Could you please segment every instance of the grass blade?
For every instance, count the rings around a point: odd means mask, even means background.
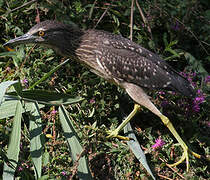
[[[124,133],[129,135],[127,135],[127,136],[132,139],[134,139],[127,142],[127,143],[130,148],[134,154],[135,156],[144,167],[154,180],[155,180],[155,178],[148,164],[144,153],[134,133],[133,134],[133,130],[130,124],[129,122],[124,128]]]
[[[11,163],[11,165],[9,165],[6,163],[4,163],[3,178],[3,180],[13,180],[14,178],[15,170],[17,166],[19,153],[20,149],[21,128],[22,106],[20,101],[18,101],[16,108],[16,110],[13,125],[12,131],[10,137],[10,141],[7,152],[7,157]]]
[[[62,66],[67,63],[70,59],[68,59],[66,60],[57,66],[56,67],[46,74],[39,80],[31,86],[30,85],[29,89],[32,89],[37,85],[44,81],[48,78],[56,71]]]
[[[16,83],[18,83],[18,81],[8,81],[0,83],[0,106],[3,100],[3,98],[6,92],[6,89],[10,86]]]
[[[5,99],[5,100],[0,106],[0,119],[2,119],[14,116],[16,111],[16,106],[19,101],[18,99],[13,98],[9,99],[8,97],[9,97],[8,95]],[[33,103],[27,102],[25,102],[24,107],[22,109],[22,113],[27,112],[31,110],[31,105],[32,107]],[[39,109],[44,107],[44,105],[39,104]]]
[[[84,99],[80,97],[73,97],[68,94],[53,92],[48,91],[44,90],[26,90],[21,92],[21,97],[25,100],[32,102],[36,102],[37,101],[38,103],[52,105],[58,106],[62,104],[67,105],[79,102]],[[13,95],[17,95],[16,92],[11,92],[13,93],[8,93],[6,94]]]
[[[83,149],[81,145],[80,146],[79,138],[75,130],[74,129],[73,125],[70,120],[64,107],[65,106],[60,106],[59,109],[59,114],[61,123],[64,133],[65,138],[66,138],[70,149],[71,155],[72,158],[74,162],[77,161],[79,155],[82,153]],[[88,164],[86,159],[84,156],[79,159],[78,173],[77,171],[77,173],[79,178],[83,180],[83,179],[86,180],[92,179],[88,166]]]
[[[15,115],[17,103],[20,101],[18,100],[12,100],[8,101],[4,101],[0,106],[0,119],[2,119],[10,117]]]
[[[40,115],[38,103],[33,103],[31,110],[30,122],[30,126],[29,130],[30,134],[30,150],[31,156],[34,166],[34,170],[36,179],[40,178],[41,177],[42,163],[42,143],[41,139],[42,129],[41,115]]]

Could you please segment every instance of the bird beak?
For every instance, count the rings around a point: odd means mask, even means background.
[[[37,36],[34,36],[28,33],[25,34],[21,36],[10,40],[6,43],[2,45],[5,47],[8,47],[12,45],[13,46],[21,44],[35,43],[36,37]]]

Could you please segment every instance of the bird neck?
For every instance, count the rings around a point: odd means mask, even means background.
[[[84,31],[78,28],[72,27],[68,27],[63,31],[61,39],[59,41],[59,47],[55,46],[54,47],[53,49],[59,54],[66,57],[76,58],[75,50],[78,48],[81,42],[81,39],[84,33]]]

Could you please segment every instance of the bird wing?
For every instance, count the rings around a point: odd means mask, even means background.
[[[131,41],[120,36],[115,35],[111,38],[107,38],[99,48],[101,53],[97,55],[97,61],[101,67],[103,67],[107,74],[112,75],[114,78],[128,82],[134,83],[142,87],[155,89],[166,88],[170,85],[172,80],[171,73],[174,73],[168,65],[156,55],[153,53],[136,44]]]

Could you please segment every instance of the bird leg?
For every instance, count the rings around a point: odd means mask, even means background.
[[[186,161],[187,171],[189,171],[189,157],[188,152],[189,152],[194,156],[197,158],[201,158],[201,155],[198,154],[190,150],[189,149],[187,145],[185,143],[181,138],[170,121],[166,116],[162,115],[159,116],[164,124],[171,132],[179,143],[181,147],[182,147],[184,152],[183,153],[181,159],[177,162],[173,164],[169,165],[172,167],[176,166],[183,162],[186,158]]]
[[[133,111],[132,111],[128,116],[116,129],[112,131],[107,131],[108,134],[110,134],[106,137],[109,138],[114,138],[112,137],[124,140],[130,140],[130,138],[122,136],[120,136],[118,135],[120,130],[124,128],[126,125],[135,115],[140,109],[140,105],[136,104],[135,103]]]
[[[160,118],[164,124],[171,132],[174,136],[183,149],[183,154],[180,160],[177,162],[173,164],[170,165],[172,166],[176,166],[183,162],[186,159],[187,172],[189,169],[189,153],[190,153],[197,158],[201,158],[201,155],[198,154],[190,150],[183,140],[181,138],[173,126],[169,119],[160,112],[150,100],[150,99],[143,90],[142,88],[134,84],[130,83],[124,83],[123,86],[124,87],[126,91],[133,100],[139,104],[145,107],[155,114],[160,117]],[[124,126],[124,123],[123,124]]]

